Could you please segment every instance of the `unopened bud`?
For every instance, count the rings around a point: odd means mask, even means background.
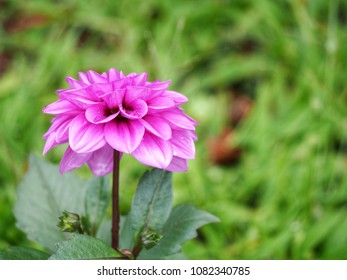
[[[159,234],[154,230],[150,228],[145,228],[141,234],[141,242],[144,248],[145,247],[146,249],[150,249],[157,245],[160,240],[162,239],[162,235]]]
[[[80,216],[77,214],[71,212],[65,211],[63,211],[63,215],[59,217],[60,222],[56,225],[60,228],[61,231],[65,232],[69,232],[71,233],[76,232],[83,233],[81,226]]]

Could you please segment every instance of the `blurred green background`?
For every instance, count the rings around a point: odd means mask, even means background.
[[[198,238],[184,245],[184,251],[190,259],[347,259],[347,93],[346,76],[347,54],[347,0],[259,0],[255,1],[235,0],[164,1],[96,0],[48,0],[0,0],[0,250],[12,245],[32,245],[16,227],[12,209],[16,199],[16,186],[27,169],[27,161],[30,151],[40,156],[44,143],[41,136],[48,128],[51,117],[40,113],[43,107],[57,99],[54,90],[67,87],[64,78],[68,76],[77,77],[77,72],[91,70],[103,72],[114,66],[126,73],[148,71],[151,80],[173,80],[170,88],[185,94],[191,100],[183,106],[187,113],[199,121],[196,159],[189,162],[189,172],[174,175],[175,203],[190,203],[219,217],[222,222],[203,227]],[[123,214],[128,211],[139,175],[147,168],[126,155],[122,161],[121,182],[121,206]],[[46,156],[48,160],[58,163],[65,147],[56,147]],[[249,112],[236,125],[232,118],[238,110]],[[76,172],[83,176],[90,176],[90,172],[84,168]],[[220,160],[227,152],[232,152],[227,160]],[[246,105],[238,101],[240,96],[247,99]],[[223,137],[223,131],[228,131],[228,137]]]

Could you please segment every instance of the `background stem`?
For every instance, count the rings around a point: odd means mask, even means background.
[[[119,170],[120,154],[118,151],[114,150],[114,161],[113,172],[112,203],[112,247],[117,250],[119,243],[119,223],[120,219],[119,206]]]

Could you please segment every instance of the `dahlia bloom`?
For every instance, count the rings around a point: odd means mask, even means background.
[[[113,168],[113,150],[132,155],[141,163],[158,168],[178,172],[187,170],[187,160],[195,158],[195,147],[193,142],[197,140],[195,129],[197,122],[184,113],[179,106],[189,100],[184,95],[168,89],[170,81],[160,81],[148,82],[146,73],[125,75],[113,68],[106,73],[99,74],[93,71],[79,74],[79,81],[70,77],[65,78],[70,88],[56,91],[60,99],[42,109],[44,113],[55,115],[48,130],[43,137],[46,141],[43,154],[55,146],[64,143],[69,144],[60,164],[60,171],[63,173],[79,167],[87,163],[95,176],[102,176],[111,172]]]

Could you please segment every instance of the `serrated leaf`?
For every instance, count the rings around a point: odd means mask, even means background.
[[[0,260],[46,260],[48,259],[50,255],[48,253],[31,248],[19,247],[10,247],[8,250],[0,252]]]
[[[111,247],[102,241],[93,237],[86,235],[75,235],[72,239],[65,241],[59,242],[57,251],[49,259],[56,260],[76,260],[97,259],[101,259],[120,258],[123,256]]]
[[[90,228],[89,229],[89,235],[95,236],[102,221],[105,215],[108,206],[110,201],[110,195],[109,176],[104,176],[102,177],[93,177],[90,182],[87,190],[86,197],[85,208],[86,206],[86,213]]]
[[[173,195],[172,192],[172,173],[159,169],[154,169],[151,171],[145,173],[142,177],[136,190],[132,204],[131,212],[130,217],[131,215],[132,228],[136,237],[140,233],[144,226],[148,226],[157,231],[160,231],[171,211]]]
[[[157,246],[149,250],[142,250],[139,256],[139,259],[164,259],[181,251],[181,244],[197,236],[196,230],[204,225],[209,223],[218,222],[219,220],[218,218],[206,212],[189,205],[181,205],[174,208],[171,213],[168,219],[163,228],[162,233],[163,237]]]
[[[60,174],[57,166],[31,155],[29,162],[29,170],[25,175],[22,181],[19,185],[17,193],[17,201],[14,208],[14,213],[17,220],[17,227],[26,233],[29,239],[36,242],[53,251],[55,250],[55,244],[60,241],[67,239],[68,234],[62,233],[57,226],[58,218],[64,210],[80,214],[84,214],[84,201],[86,190],[86,182],[79,179],[71,173]]]

